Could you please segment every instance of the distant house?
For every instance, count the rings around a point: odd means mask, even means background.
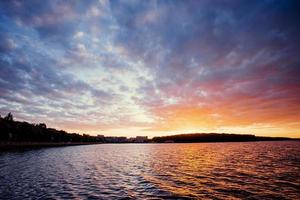
[[[148,137],[146,136],[137,136],[135,139],[135,143],[144,143],[148,141]]]
[[[96,141],[100,142],[104,142],[105,140],[105,139],[104,135],[98,135],[94,138],[96,138]]]
[[[133,137],[131,137],[126,140],[130,143],[131,143],[135,142],[135,138]]]
[[[164,143],[174,143],[174,141],[172,140],[168,140],[164,141]]]
[[[105,141],[109,143],[123,143],[127,142],[127,138],[125,137],[105,137]]]

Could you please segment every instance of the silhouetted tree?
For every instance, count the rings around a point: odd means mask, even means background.
[[[43,129],[46,129],[47,127],[45,123],[41,123],[37,125],[39,127]]]
[[[10,111],[7,115],[7,116],[4,117],[4,120],[9,121],[13,121],[13,116]]]
[[[87,135],[83,136],[76,133],[71,134],[64,131],[57,130],[52,128],[47,128],[46,124],[42,123],[36,124],[32,124],[25,122],[13,121],[13,115],[9,112],[5,118],[0,118],[0,143],[5,141],[16,142],[102,142],[98,141],[97,137]]]

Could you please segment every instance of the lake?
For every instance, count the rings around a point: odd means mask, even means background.
[[[183,144],[106,144],[50,148],[13,152],[0,152],[0,199],[7,199],[142,199],[300,199],[300,141],[282,142],[256,142],[234,143],[205,143]]]

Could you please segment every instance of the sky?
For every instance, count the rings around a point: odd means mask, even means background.
[[[72,132],[111,136],[128,136],[146,135],[150,137],[161,135],[202,132],[241,133],[270,136],[300,137],[300,1],[282,0],[228,0],[223,1],[215,0],[181,0],[141,1],[133,0],[119,1],[97,0],[4,0],[0,2],[0,113],[2,117],[11,111],[17,120],[35,123],[44,122],[47,126]]]

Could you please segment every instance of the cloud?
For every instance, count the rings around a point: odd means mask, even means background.
[[[18,0],[12,1],[2,1],[0,5],[2,9],[2,13],[9,17],[21,26],[30,27],[34,29],[42,39],[57,43],[61,43],[64,45],[68,45],[71,41],[71,36],[78,32],[77,29],[86,18],[86,13],[96,13],[97,7],[101,6],[98,1],[94,0],[88,0],[84,2],[76,1],[63,1],[59,0],[49,1],[39,1],[31,0],[26,2]]]
[[[281,2],[263,1],[240,2],[235,1],[98,1],[0,1],[0,35],[2,39],[0,43],[0,88],[1,112],[13,107],[18,115],[25,119],[32,119],[36,116],[40,116],[54,124],[55,119],[60,119],[62,127],[70,127],[80,121],[88,129],[108,129],[118,123],[118,127],[140,127],[150,130],[184,130],[189,128],[220,128],[237,124],[248,127],[258,123],[294,123],[299,121],[299,71],[300,67],[298,37],[300,30],[299,2],[290,0]]]
[[[196,111],[192,113],[200,118],[205,115],[209,116],[215,112],[214,107],[221,108],[229,105],[234,112],[243,114],[246,123],[250,124],[260,120],[272,121],[279,112],[286,114],[286,119],[295,120],[289,106],[299,111],[299,107],[289,98],[298,99],[294,89],[286,91],[281,88],[296,88],[299,84],[300,80],[287,71],[292,71],[296,73],[299,69],[297,64],[299,60],[293,52],[299,52],[299,48],[292,40],[298,37],[294,34],[299,32],[299,24],[294,20],[300,18],[296,11],[297,3],[289,0],[281,5],[275,5],[271,3],[250,4],[242,5],[232,2],[211,4],[207,2],[202,2],[197,6],[188,3],[180,6],[176,5],[176,16],[172,11],[174,4],[172,3],[157,6],[165,11],[157,20],[141,24],[136,22],[141,20],[146,13],[159,12],[155,6],[140,4],[132,6],[130,2],[128,6],[117,4],[113,10],[125,35],[119,36],[119,42],[124,44],[136,58],[142,58],[146,65],[151,67],[154,79],[154,83],[140,89],[144,96],[136,101],[153,110],[153,115],[167,122],[177,121],[178,124],[185,124],[181,119],[185,116],[186,120],[191,122],[190,116],[183,113],[191,107]],[[178,108],[183,107],[183,111],[178,114],[175,106],[164,103],[173,98],[179,98]],[[224,124],[228,115],[229,120],[240,118],[227,108],[223,120]],[[274,106],[279,105],[278,112],[271,109],[258,108],[257,103]],[[256,114],[263,116],[253,120],[251,116]],[[170,124],[166,124],[172,130],[179,127]],[[242,13],[247,7],[254,12]],[[238,112],[244,108],[255,111]],[[211,111],[204,111],[199,108],[204,106]],[[198,120],[194,125],[203,126]],[[254,105],[250,108],[251,101]],[[172,119],[168,118],[169,113]],[[292,20],[295,24],[291,25]]]
[[[12,39],[8,37],[4,35],[6,34],[0,34],[1,39],[2,37],[1,41],[2,40],[0,44],[0,52],[3,53],[8,53],[14,50],[17,46],[13,39]]]

